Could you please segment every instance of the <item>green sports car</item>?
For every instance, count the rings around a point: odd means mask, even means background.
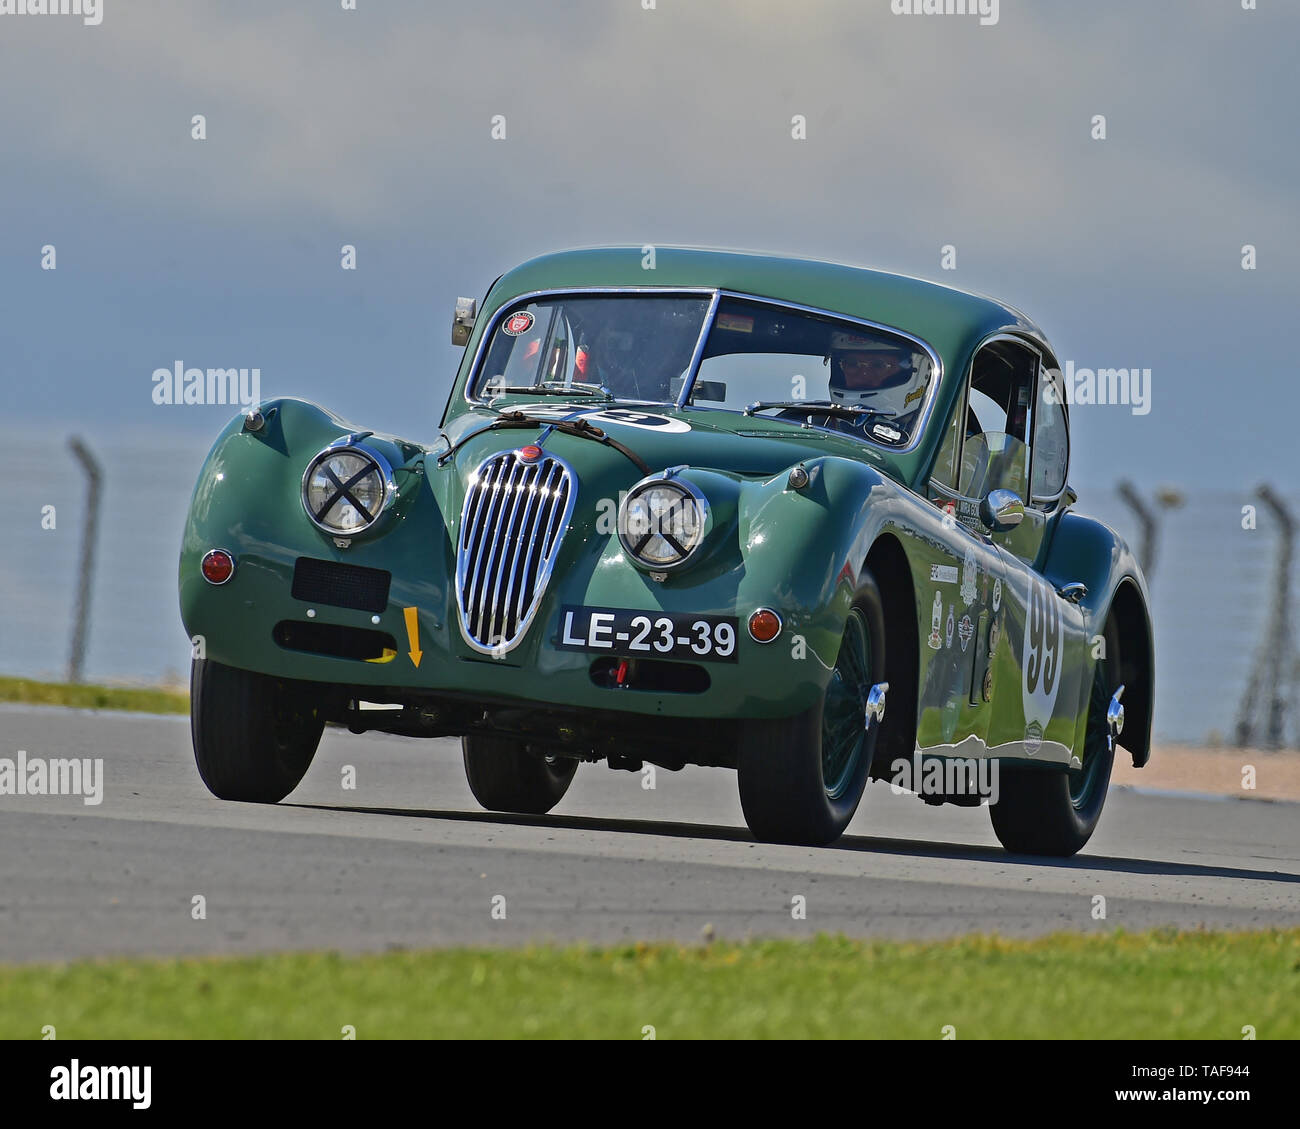
[[[759,839],[825,845],[843,833],[872,777],[936,803],[988,804],[997,837],[1010,851],[1070,855],[1086,844],[1101,814],[1117,744],[1141,767],[1149,756],[1154,658],[1145,581],[1130,549],[1109,527],[1076,513],[1069,483],[1069,413],[1058,364],[1041,331],[1015,308],[914,278],[828,263],[706,250],[637,247],[572,251],[539,257],[498,278],[482,301],[459,300],[451,333],[465,351],[441,420],[412,423],[428,442],[362,431],[312,403],[290,398],[260,402],[222,431],[199,474],[178,568],[182,618],[194,644],[191,692],[193,750],[205,785],[222,799],[279,802],[309,768],[326,722],[417,737],[460,736],[470,789],[487,809],[544,814],[563,797],[581,761],[634,770],[702,765],[735,768],[746,822]]]

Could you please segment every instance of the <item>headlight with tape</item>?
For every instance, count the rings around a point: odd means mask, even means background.
[[[688,482],[674,475],[679,468],[672,469],[637,483],[627,494],[619,510],[619,538],[624,548],[637,564],[652,570],[670,570],[680,567],[689,561],[704,540],[708,509],[704,496]]]
[[[311,460],[304,475],[302,487],[302,503],[310,520],[322,531],[336,537],[352,537],[373,528],[397,494],[392,467],[380,453],[345,436],[322,451]]]

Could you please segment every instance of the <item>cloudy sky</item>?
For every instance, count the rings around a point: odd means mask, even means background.
[[[544,250],[600,243],[690,243],[771,250],[897,270],[996,295],[1026,310],[1075,366],[1151,368],[1151,412],[1119,406],[1076,408],[1074,482],[1108,487],[1117,480],[1247,489],[1263,479],[1294,487],[1299,399],[1289,333],[1299,300],[1295,52],[1300,4],[1270,0],[1244,11],[1241,0],[1001,0],[995,25],[971,16],[894,15],[888,0],[684,0],[626,0],[358,0],[353,12],[335,0],[106,0],[98,27],[73,16],[0,15],[0,370],[7,426],[99,436],[190,436],[201,449],[226,419],[227,408],[155,406],[151,373],[173,365],[261,368],[263,393],[310,397],[363,426],[430,440],[457,356],[447,336],[455,296],[480,295],[501,271]],[[357,247],[357,271],[340,270],[342,244]],[[1242,271],[1242,245],[1257,247],[1258,269]],[[191,139],[193,115],[206,115],[207,140]],[[44,245],[56,246],[57,270],[40,269]],[[941,247],[956,247],[956,270],[941,269]],[[806,140],[791,137],[793,116],[806,118]],[[1106,115],[1106,139],[1091,136],[1097,114]],[[492,138],[493,116],[504,115],[506,138]]]

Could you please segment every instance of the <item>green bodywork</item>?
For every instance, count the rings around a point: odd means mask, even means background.
[[[1036,530],[1031,548],[968,522],[947,521],[928,485],[932,464],[980,343],[999,333],[1019,336],[1051,356],[1041,332],[1020,313],[997,302],[918,280],[834,264],[711,251],[657,248],[654,269],[646,270],[640,247],[548,254],[500,277],[482,303],[441,423],[445,435],[429,446],[381,435],[364,440],[394,467],[398,495],[376,527],[342,547],[308,520],[301,499],[303,473],[313,455],[356,428],[311,403],[288,398],[261,404],[267,425],[254,434],[236,417],[218,437],[199,475],[184,535],[179,572],[182,619],[212,661],[264,674],[328,684],[377,701],[455,701],[625,718],[628,730],[646,730],[643,715],[682,719],[757,719],[793,716],[823,697],[867,555],[892,538],[908,574],[882,593],[891,607],[908,600],[916,670],[890,673],[915,682],[915,745],[936,754],[1030,758],[1063,765],[1081,747],[1096,646],[1109,614],[1123,612],[1128,719],[1122,742],[1140,765],[1149,751],[1151,649],[1145,585],[1133,555],[1113,530],[1067,510],[1070,495],[1026,519]],[[588,439],[552,431],[543,445],[573,468],[578,493],[552,576],[526,636],[502,658],[480,653],[463,639],[455,600],[456,548],[468,475],[491,454],[538,442],[542,428],[479,431],[496,413],[464,397],[481,340],[499,314],[526,293],[586,289],[707,288],[793,303],[903,330],[929,344],[943,365],[929,424],[916,448],[901,455],[833,432],[715,408],[662,405],[641,409],[690,427],[668,435],[601,417],[600,426],[656,472],[674,466],[707,499],[711,518],[706,541],[689,565],[659,581],[629,561],[618,537],[598,520],[643,474],[624,453]],[[669,692],[597,685],[590,672],[594,655],[555,647],[564,604],[739,617],[736,663],[708,662],[705,692]],[[307,603],[290,595],[295,563],[300,556],[386,570],[392,574],[388,605],[374,624],[370,613]],[[397,643],[381,662],[284,649],[271,636],[278,622],[308,623],[312,621],[384,633]],[[1062,625],[1049,702],[1025,692],[1026,617],[1035,600],[1056,610]],[[209,585],[198,571],[202,555],[214,546],[230,551],[238,565],[228,584]],[[751,611],[777,610],[784,626],[775,643],[759,644],[744,629]],[[553,406],[594,413],[608,406],[590,399],[556,399]],[[1071,581],[1086,584],[1088,594],[1076,605],[1055,594]],[[407,608],[418,620],[418,657],[409,653]],[[808,470],[810,483],[797,491],[786,480],[796,464]],[[1041,741],[1025,742],[1031,714],[1043,718]],[[505,409],[539,401],[520,395],[496,405]],[[464,441],[441,466],[437,455]],[[891,701],[907,696],[891,685]]]

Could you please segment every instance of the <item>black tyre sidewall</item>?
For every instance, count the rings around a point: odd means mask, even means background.
[[[472,734],[462,738],[463,760],[468,784],[477,801],[486,809],[521,814],[546,814],[564,797],[576,773],[577,759],[557,757],[552,764],[542,755],[528,751],[520,740],[489,734]]]
[[[203,781],[213,795],[226,800],[266,803],[280,802],[298,785],[312,762],[323,731],[323,721],[307,704],[307,693],[303,685],[222,665],[207,659],[193,659],[191,671],[191,733],[196,765]]]

